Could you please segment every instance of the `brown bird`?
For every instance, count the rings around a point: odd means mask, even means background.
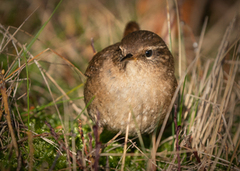
[[[87,109],[88,113],[92,119],[96,122],[98,113],[100,117],[98,121],[101,127],[104,127],[112,131],[122,131],[124,134],[128,125],[129,127],[129,135],[135,135],[139,131],[142,133],[150,133],[163,121],[177,85],[176,79],[174,75],[174,59],[164,41],[156,34],[152,32],[143,30],[139,30],[128,34],[119,42],[104,49],[95,55],[90,62],[85,74],[87,78],[84,90],[84,100],[86,105],[90,103]],[[128,120],[129,112],[131,112],[131,118],[129,123]]]

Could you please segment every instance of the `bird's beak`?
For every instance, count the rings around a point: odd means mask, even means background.
[[[120,60],[122,62],[123,61],[136,60],[137,58],[130,53],[128,54],[127,55],[122,57]]]
[[[126,48],[124,48],[121,46],[119,46],[119,50],[120,49],[122,54],[120,58],[120,62],[124,61],[135,60],[136,60],[136,56],[131,54],[132,53],[127,53],[125,49]]]

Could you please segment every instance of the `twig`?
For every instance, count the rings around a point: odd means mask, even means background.
[[[29,152],[29,171],[32,171],[33,169],[33,162],[34,158],[33,157],[34,153],[33,140],[33,136],[31,131],[27,131],[28,138],[28,142],[29,148],[30,149]]]
[[[119,131],[115,136],[104,145],[104,148],[111,144],[120,134],[121,136],[122,131]]]
[[[109,156],[107,156],[106,159],[106,171],[110,171],[109,158]]]
[[[179,136],[179,132],[181,128],[181,126],[178,126],[177,123],[177,106],[175,103],[174,107],[175,105],[174,118],[175,129],[176,135],[176,150],[177,152],[180,151],[180,148],[178,140]],[[180,161],[181,163],[180,155],[181,154],[177,153],[178,163],[178,171],[182,170],[181,169],[181,166]]]
[[[198,152],[196,151],[192,151],[192,152],[194,155],[199,165],[202,167],[201,165],[202,165],[201,161],[198,155]],[[192,137],[190,136],[187,141],[187,143],[186,147],[190,149],[192,149],[192,144],[191,146],[192,142]],[[203,171],[207,171],[206,170],[203,165]]]
[[[155,162],[156,161],[154,161],[148,157],[145,153],[138,148],[135,143],[132,143],[134,142],[130,139],[129,138],[129,142],[131,142],[133,147],[134,147],[142,154],[140,155],[139,156],[140,156],[142,156],[146,158],[149,162],[149,164],[151,164],[155,169],[155,171],[157,166],[159,170],[163,170],[158,166],[157,165]],[[134,155],[128,154],[125,155],[127,156],[138,156],[136,153],[132,154]],[[149,169],[151,169],[150,167]]]
[[[95,124],[93,127],[93,129],[95,137],[96,144],[95,147],[95,156],[94,167],[95,171],[98,171],[100,155],[101,151],[101,144],[99,140],[99,123],[100,115],[98,111],[97,116],[96,126]]]
[[[82,141],[83,145],[84,143],[84,136],[82,128],[82,123],[81,119],[78,119],[78,123],[79,133],[81,137]],[[85,144],[84,149],[84,151],[87,156],[88,154],[87,147]]]
[[[94,54],[96,54],[96,51],[94,45],[94,40],[95,39],[91,38],[91,46]]]
[[[59,140],[59,137],[50,124],[50,122],[49,124],[46,120],[45,123],[50,129],[50,132],[53,137],[58,143],[62,149],[66,151],[67,152],[68,151],[70,157],[73,158],[73,155],[71,151],[65,147],[64,142],[61,140]],[[81,170],[82,169],[83,169],[82,165],[77,161],[77,163]]]
[[[125,170],[124,169],[125,160],[127,147],[128,136],[129,130],[129,125],[131,117],[131,112],[129,112],[128,119],[128,123],[126,128],[126,132],[124,145],[124,149],[122,162],[121,171]]]
[[[231,158],[230,163],[228,167],[227,171],[229,171],[232,164],[232,162],[233,160],[235,156],[237,160],[237,155],[236,155],[238,147],[240,146],[240,140],[239,138],[238,143],[235,148],[233,154]]]
[[[90,133],[88,133],[89,139],[89,150],[91,153],[92,149],[92,137]]]
[[[60,152],[58,151],[52,165],[50,169],[48,170],[51,171],[52,171],[56,165],[57,163],[57,161],[60,156]]]

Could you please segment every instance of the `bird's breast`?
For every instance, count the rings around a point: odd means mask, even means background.
[[[148,106],[149,103],[153,106],[157,106],[161,104],[160,100],[162,96],[165,96],[167,87],[165,82],[161,78],[160,74],[155,73],[151,72],[151,68],[147,68],[133,60],[134,61],[129,61],[125,69],[121,70],[116,67],[110,67],[102,72],[101,81],[104,85],[102,86],[106,87],[106,93],[110,94],[114,101],[113,103],[117,104],[121,102],[121,104],[126,105],[126,104],[133,107],[139,106]]]

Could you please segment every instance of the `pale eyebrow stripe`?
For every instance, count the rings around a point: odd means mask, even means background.
[[[153,50],[158,49],[163,49],[167,47],[165,46],[158,46],[160,47],[155,46],[151,46],[152,48],[151,49]]]
[[[150,46],[148,47],[140,50],[139,48],[139,51],[146,50],[150,50],[163,49],[167,47],[165,46],[158,46],[160,47],[154,46]]]

